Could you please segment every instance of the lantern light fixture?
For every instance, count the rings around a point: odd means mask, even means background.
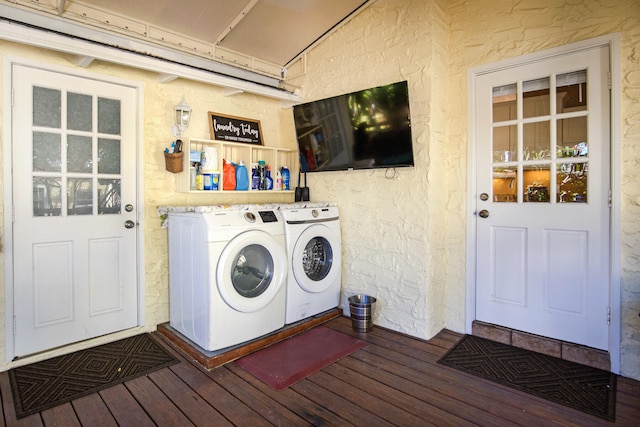
[[[175,124],[172,126],[171,131],[172,135],[177,138],[181,137],[183,133],[189,125],[191,114],[192,109],[187,103],[183,95],[181,102],[176,105],[174,109],[175,111]]]

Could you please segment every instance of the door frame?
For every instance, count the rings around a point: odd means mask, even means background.
[[[137,246],[136,253],[138,306],[137,311],[137,328],[145,325],[144,252],[144,205],[143,178],[144,104],[144,87],[142,82],[91,72],[77,68],[67,67],[28,58],[5,55],[3,67],[3,135],[3,183],[4,199],[3,203],[4,215],[4,239],[0,248],[4,251],[5,315],[5,362],[11,362],[15,359],[14,334],[14,308],[13,304],[14,294],[13,253],[13,198],[12,115],[12,69],[14,65],[19,65],[36,68],[119,85],[128,86],[136,90],[136,122],[137,128],[135,133],[136,155],[135,163],[136,167],[135,177],[136,183],[136,234]],[[104,343],[110,340],[108,335],[90,339],[84,342],[83,347]],[[77,342],[64,347],[78,346]]]
[[[610,174],[611,196],[610,221],[609,229],[610,235],[609,249],[610,258],[609,294],[610,300],[609,351],[611,359],[611,371],[618,374],[620,370],[621,319],[620,270],[621,242],[621,118],[620,104],[621,96],[620,65],[620,55],[621,33],[614,33],[550,49],[471,68],[467,71],[468,83],[468,98],[467,194],[466,281],[466,289],[465,332],[471,334],[472,324],[476,317],[476,238],[477,234],[476,217],[478,198],[476,192],[476,133],[477,135],[475,104],[476,78],[481,75],[567,54],[608,45],[610,52],[610,95],[611,99],[610,130],[611,134],[610,159]]]

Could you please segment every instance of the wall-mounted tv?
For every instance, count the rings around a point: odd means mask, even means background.
[[[293,108],[300,158],[301,172],[335,171],[357,169],[409,167],[414,166],[408,90],[408,82],[404,81],[297,105]]]

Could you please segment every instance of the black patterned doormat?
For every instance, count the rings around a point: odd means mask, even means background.
[[[167,352],[146,333],[129,338],[72,353],[10,370],[9,375],[17,418],[21,418],[93,393],[171,365],[180,361]]]
[[[615,420],[616,375],[606,371],[489,340],[469,335],[465,335],[438,363],[469,373],[474,375],[545,399],[611,421]]]

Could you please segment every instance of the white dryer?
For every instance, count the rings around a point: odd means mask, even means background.
[[[288,262],[286,313],[285,323],[290,324],[339,306],[341,291],[341,239],[338,207],[298,207],[294,204],[281,206],[281,211],[285,224],[285,234]]]
[[[277,210],[223,210],[204,213],[170,213],[169,219],[170,326],[207,351],[215,351],[252,340],[283,327],[285,318],[287,262],[282,218]]]

